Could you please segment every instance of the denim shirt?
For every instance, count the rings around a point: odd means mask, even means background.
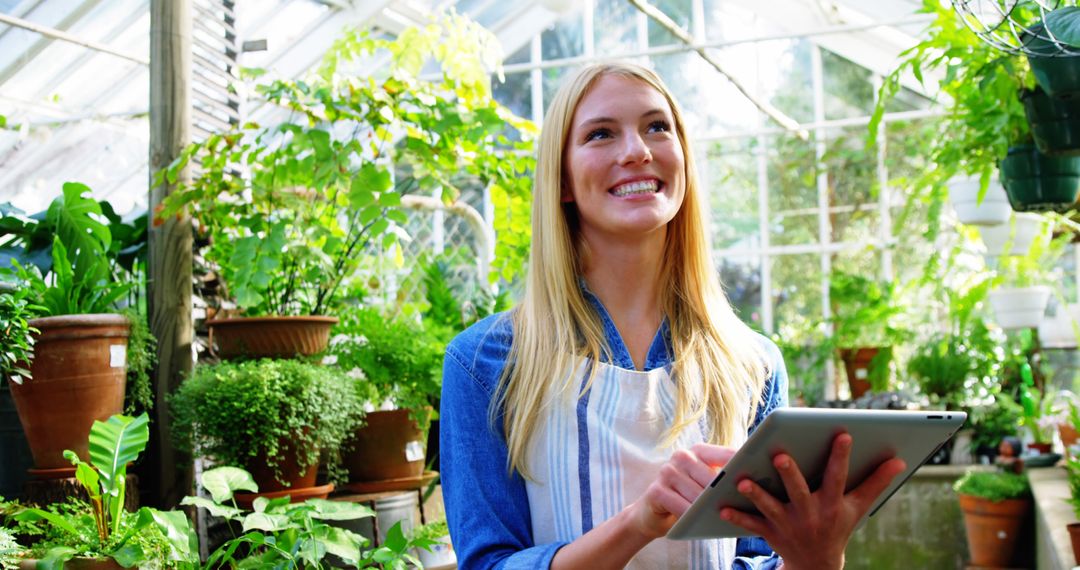
[[[507,359],[512,339],[512,327],[508,312],[485,318],[460,334],[448,346],[445,359],[440,416],[440,471],[447,518],[459,565],[463,570],[486,569],[548,569],[556,551],[567,543],[534,544],[526,483],[519,473],[507,474],[508,449],[502,430],[503,417],[500,413],[493,426],[489,420],[488,409]],[[756,412],[750,432],[775,408],[787,405],[787,377],[782,357],[773,343],[764,337],[757,335],[767,357],[770,376],[764,388],[762,403]],[[763,539],[755,537],[738,539],[733,569],[772,569],[780,566],[780,559]],[[610,364],[633,370],[634,364],[611,318],[595,296],[584,292],[600,316],[612,354]],[[671,366],[670,334],[665,320],[653,341],[645,361],[645,370]]]

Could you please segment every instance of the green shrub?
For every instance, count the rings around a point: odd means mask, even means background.
[[[334,469],[339,465],[342,444],[362,422],[364,401],[344,372],[336,368],[298,360],[277,360],[264,359],[237,363],[226,362],[197,368],[170,399],[178,448],[209,457],[219,466],[247,467],[265,461],[280,479],[284,445],[288,444],[298,451],[299,468],[303,469],[319,462],[320,453],[327,455],[327,467]]]
[[[448,524],[444,517],[416,528],[413,534],[414,538],[434,541],[449,536]]]
[[[1030,486],[1026,475],[1019,475],[1005,472],[987,471],[969,471],[954,484],[954,490],[959,494],[975,496],[995,502],[1024,497],[1030,493]]]

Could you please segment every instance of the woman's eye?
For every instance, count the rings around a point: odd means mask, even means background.
[[[648,128],[649,132],[666,132],[671,130],[669,122],[665,120],[657,120],[650,123]]]
[[[585,137],[586,142],[603,138],[607,138],[611,136],[611,131],[606,128],[599,128],[589,132]]]

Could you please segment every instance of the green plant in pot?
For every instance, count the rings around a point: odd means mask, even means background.
[[[145,413],[135,418],[118,415],[94,423],[89,436],[90,463],[83,461],[72,450],[65,451],[65,455],[76,467],[76,478],[88,495],[89,503],[79,499],[52,509],[24,508],[13,516],[27,529],[38,530],[43,536],[28,553],[39,560],[36,568],[59,570],[72,559],[110,559],[123,567],[191,567],[198,563],[198,548],[195,535],[184,513],[179,511],[165,512],[143,506],[136,514],[124,509],[127,479],[126,468],[144,450],[149,437],[148,418]]]
[[[868,389],[879,393],[888,389],[895,347],[908,340],[912,334],[903,322],[906,311],[895,284],[877,281],[863,276],[835,270],[830,276],[830,297],[833,313],[829,320],[834,332],[829,343],[843,363],[852,389],[852,397],[857,398]]]
[[[106,203],[93,200],[86,185],[66,182],[62,194],[51,203],[47,211],[27,217],[9,207],[0,222],[5,231],[0,250],[11,262],[11,267],[0,268],[0,279],[18,285],[24,304],[20,310],[35,314],[27,324],[35,328],[33,360],[29,362],[30,378],[12,377],[11,391],[33,455],[37,476],[70,476],[73,470],[62,455],[64,449],[75,449],[80,457],[87,458],[86,437],[94,420],[103,420],[124,409],[125,394],[139,397],[138,405],[146,410],[152,406],[149,372],[153,357],[153,341],[143,318],[137,314],[139,256],[144,251],[145,233],[120,219]]]
[[[995,273],[993,284],[994,288],[990,293],[990,302],[999,325],[1004,329],[1025,329],[1037,327],[1042,320],[1051,296],[1060,282],[1060,273],[1056,264],[1066,250],[1072,235],[1063,235],[1049,240],[1052,229],[1048,224],[1043,230],[1042,236],[1035,238],[1025,255],[1003,255],[990,258],[989,266]]]
[[[1072,506],[1075,518],[1080,521],[1080,459],[1073,457],[1069,457],[1065,463],[1069,493],[1068,503]],[[1074,555],[1074,560],[1080,560],[1080,522],[1071,522],[1067,526]]]
[[[320,458],[324,457],[333,476],[340,465],[342,446],[362,420],[365,400],[352,382],[341,369],[296,359],[262,359],[242,362],[225,362],[197,367],[170,398],[177,447],[208,458],[216,465],[246,468],[254,474],[263,493],[287,494],[300,501],[303,493],[326,496],[332,487],[315,485]]]
[[[447,203],[458,199],[463,183],[491,188],[497,204],[530,195],[525,173],[531,168],[532,125],[509,112],[491,98],[490,73],[498,64],[496,39],[481,27],[460,16],[443,16],[428,27],[407,29],[392,42],[352,31],[333,45],[319,70],[302,80],[276,80],[254,88],[261,100],[290,110],[287,120],[273,125],[243,124],[189,147],[159,176],[174,181],[179,170],[196,157],[200,160],[200,175],[165,200],[158,219],[187,210],[210,241],[202,255],[223,280],[227,295],[245,317],[328,315],[336,313],[344,300],[343,281],[353,276],[364,253],[402,255],[397,240],[407,234],[402,198],[411,194],[429,196],[437,191]],[[318,319],[321,342],[284,354],[266,349],[255,339],[233,340],[224,332],[242,325],[209,322],[224,356],[289,356],[319,352],[325,345],[332,320]],[[388,54],[387,70],[371,77],[355,75],[352,66]],[[497,261],[499,272],[512,268],[525,257],[526,247]],[[420,79],[421,68],[431,61],[442,71],[435,81]],[[254,329],[264,333],[270,321],[258,321]],[[509,133],[516,133],[522,142],[510,142]],[[237,165],[244,165],[247,175],[237,175]]]
[[[442,358],[446,342],[416,322],[404,316],[388,317],[373,308],[357,308],[344,313],[328,352],[330,360],[352,377],[354,387],[362,392],[378,394],[374,404],[376,409],[367,414],[365,427],[358,431],[351,444],[346,463],[350,473],[350,481],[382,481],[392,479],[418,479],[423,475],[426,435],[431,421],[435,416],[434,406],[441,393]]]
[[[1026,475],[997,471],[971,470],[955,483],[954,490],[958,494],[961,508],[964,514],[971,564],[978,567],[1011,567],[1017,539],[1021,532],[1024,519],[1031,506],[1030,485]]]

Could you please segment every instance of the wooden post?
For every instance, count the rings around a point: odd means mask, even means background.
[[[150,327],[158,342],[158,364],[154,378],[155,405],[144,488],[148,488],[148,503],[171,509],[191,490],[192,471],[190,458],[176,452],[171,440],[170,420],[165,398],[192,369],[192,234],[189,220],[172,218],[157,226],[150,217],[148,264],[148,306]],[[192,28],[192,0],[151,0],[150,95],[150,192],[149,201],[151,213],[175,187],[167,183],[153,187],[154,174],[171,163],[190,141],[191,122]],[[186,168],[176,182],[181,185],[190,179]]]

